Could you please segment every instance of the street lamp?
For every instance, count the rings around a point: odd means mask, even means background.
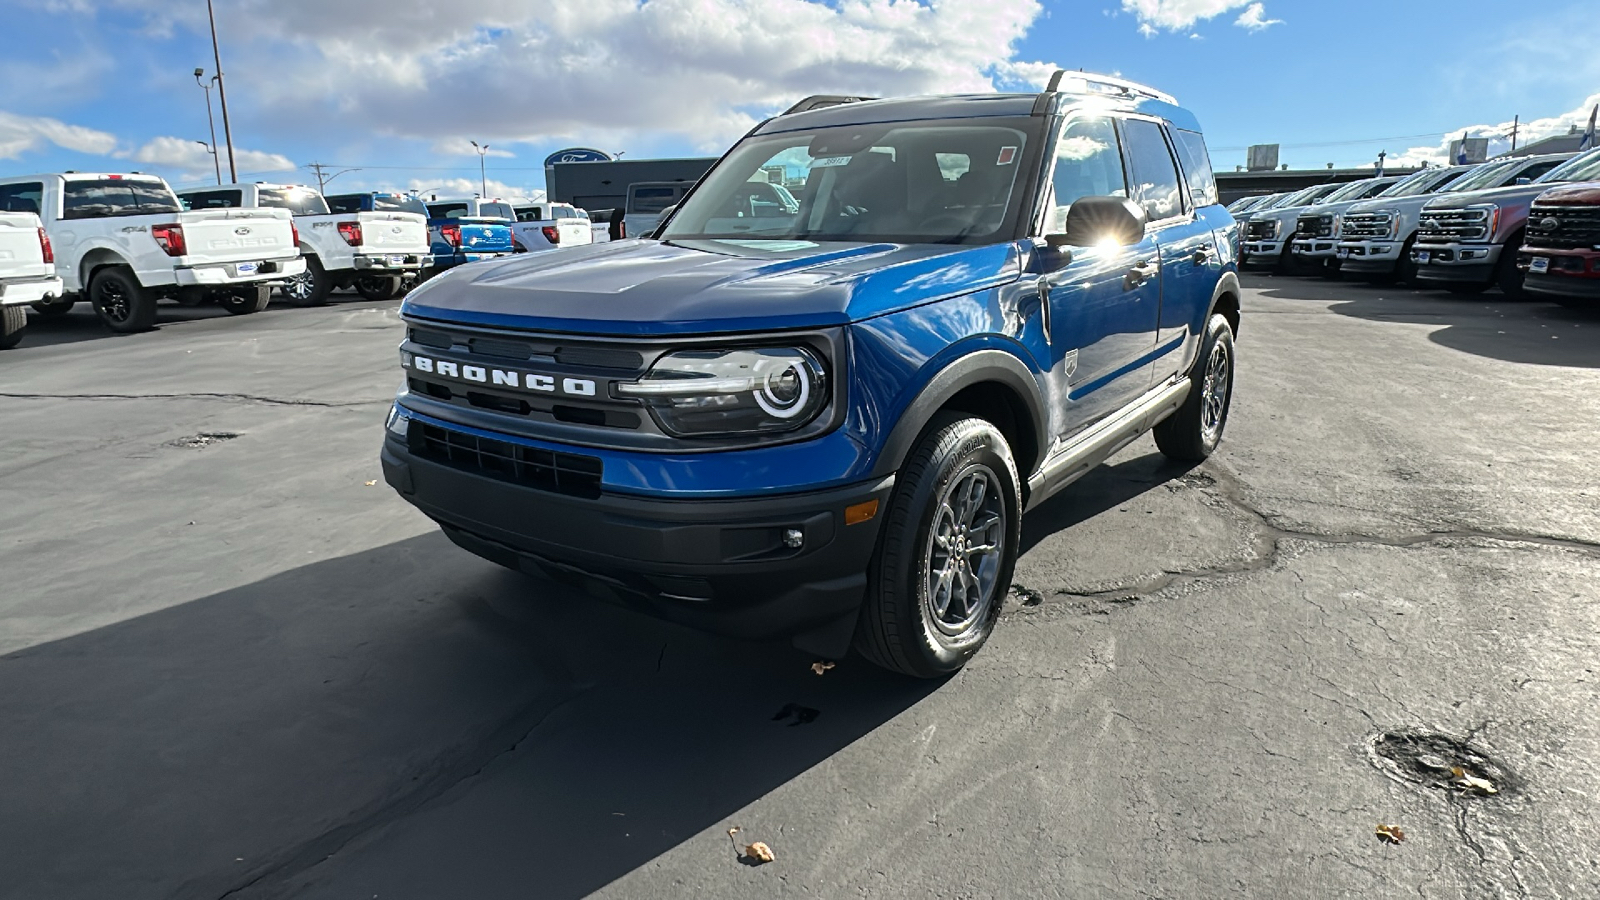
[[[230,179],[237,184],[238,176],[235,160],[223,75],[220,59],[220,51],[215,24],[212,0],[207,0],[208,15],[217,72],[215,78],[219,92],[219,99],[224,121],[224,135],[229,153],[230,165]]]
[[[215,127],[209,95],[210,85],[218,80],[214,75],[210,82],[203,80],[205,69],[197,67],[193,72],[198,85],[204,89],[208,116],[208,123],[210,127],[211,141],[208,150],[213,156],[218,186],[222,184],[220,173],[220,163],[217,155]]]
[[[480,157],[480,168],[481,190],[480,197],[487,198],[485,159],[486,154],[490,148],[488,144],[480,145],[475,141],[468,140],[475,149]]]
[[[220,177],[220,164],[218,160],[218,152],[215,143],[208,144],[204,141],[197,140],[194,142],[206,148],[209,154],[213,156],[214,166],[217,170],[217,177],[219,186],[222,183]]]

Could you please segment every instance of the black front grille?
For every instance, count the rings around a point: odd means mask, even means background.
[[[1266,220],[1262,221],[1252,221],[1247,224],[1247,237],[1251,240],[1271,240],[1275,238],[1275,220]]]
[[[571,496],[597,498],[601,493],[602,460],[590,456],[556,452],[515,443],[482,437],[412,420],[408,436],[409,448],[418,456],[465,471],[479,473],[498,480]]]
[[[1600,207],[1535,206],[1531,210],[1526,229],[1524,242],[1526,246],[1553,249],[1590,249],[1600,244]]]
[[[1312,215],[1300,217],[1297,223],[1296,236],[1303,238],[1325,238],[1333,236],[1333,217],[1329,215]]]

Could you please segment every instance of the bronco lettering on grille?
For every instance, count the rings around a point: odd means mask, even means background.
[[[588,379],[572,378],[561,378],[559,384],[554,376],[457,363],[402,352],[402,366],[423,373],[481,384],[518,388],[548,393],[562,393],[575,396],[595,396],[597,392],[596,382]]]

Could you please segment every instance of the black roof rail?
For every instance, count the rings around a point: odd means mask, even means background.
[[[798,102],[778,115],[783,116],[851,103],[879,99],[875,97],[834,95],[812,95]]]

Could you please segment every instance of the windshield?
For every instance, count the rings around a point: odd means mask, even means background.
[[[1539,183],[1590,181],[1600,179],[1600,148],[1577,156],[1553,169],[1535,180]]]
[[[1330,195],[1344,186],[1340,183],[1336,183],[1331,185],[1322,185],[1309,189],[1308,199],[1299,205],[1318,205],[1326,201]]]
[[[1369,196],[1368,192],[1376,187],[1371,180],[1364,180],[1348,184],[1329,194],[1320,202],[1330,203],[1359,198]]]
[[[1012,238],[1027,188],[1027,156],[1043,120],[1031,117],[997,117],[981,119],[903,122],[832,127],[754,137],[743,141],[704,178],[671,219],[661,239],[745,239],[977,244]]]
[[[259,188],[259,205],[264,208],[274,208],[290,210],[292,215],[324,215],[330,212],[329,208],[323,197],[314,191],[306,188],[296,188],[275,189]]]
[[[1458,191],[1470,191],[1499,186],[1506,173],[1521,164],[1517,159],[1504,162],[1484,165],[1468,174],[1455,184],[1453,190]]]
[[[1466,167],[1458,167],[1444,170],[1432,169],[1419,172],[1401,181],[1380,195],[1385,198],[1419,196],[1433,193],[1445,186],[1462,178],[1473,170]]]
[[[129,216],[178,212],[183,211],[176,197],[167,185],[161,182],[124,179],[100,179],[96,180],[73,180],[65,183],[63,198],[63,219],[75,219]]]

